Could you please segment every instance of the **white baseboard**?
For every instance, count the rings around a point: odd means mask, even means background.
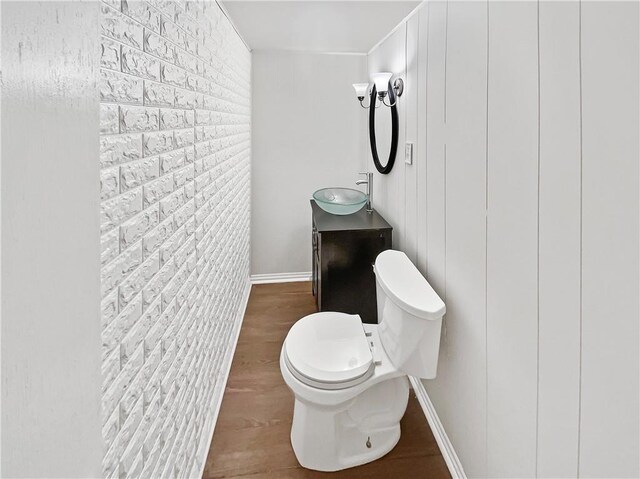
[[[462,465],[450,441],[433,405],[421,380],[417,378],[408,376],[415,393],[429,424],[449,470],[453,479],[467,479]]]
[[[214,405],[215,409],[212,417],[210,420],[210,429],[208,433],[205,437],[208,438],[207,447],[203,448],[202,458],[200,456],[200,472],[197,478],[202,478],[208,454],[213,437],[217,420],[219,414],[226,385],[229,375],[239,336],[249,299],[252,283],[248,279],[242,298],[235,323],[235,329],[232,334],[232,342],[230,350],[228,351],[221,369],[223,372],[223,381],[220,382],[214,395]]]
[[[311,281],[311,272],[295,272],[293,273],[286,273],[264,274],[259,274],[251,275],[250,280],[252,284],[279,283],[292,282],[296,282]]]

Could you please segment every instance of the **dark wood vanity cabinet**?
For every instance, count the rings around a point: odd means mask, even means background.
[[[379,253],[392,247],[392,227],[375,211],[368,213],[364,208],[356,213],[350,215],[340,216],[329,214],[322,209],[311,199],[312,215],[312,289],[319,311],[335,311],[353,314],[359,314],[365,323],[377,323],[377,312],[375,278],[372,265]]]

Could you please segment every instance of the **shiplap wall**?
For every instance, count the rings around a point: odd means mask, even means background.
[[[375,175],[374,205],[394,226],[394,247],[407,251],[448,305],[442,337],[438,379],[424,383],[469,477],[638,477],[638,467],[638,141],[638,3],[603,2],[450,2],[427,2],[369,55],[369,74],[386,69],[406,78],[406,90],[400,101],[400,146],[395,168],[389,176]],[[403,141],[414,142],[415,160],[411,166],[403,162]],[[374,168],[369,157],[365,167]]]
[[[102,254],[102,408],[105,451],[103,470],[105,477],[196,477],[202,472],[225,380],[248,289],[249,269],[251,74],[251,55],[215,1],[159,0],[108,0],[101,4],[100,95],[101,104],[100,175]]]

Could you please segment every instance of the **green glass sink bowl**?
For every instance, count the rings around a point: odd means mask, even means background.
[[[367,202],[367,195],[358,190],[347,188],[339,188],[326,188],[318,190],[313,193],[313,198],[320,207],[325,211],[331,214],[338,215],[348,215],[359,211]]]

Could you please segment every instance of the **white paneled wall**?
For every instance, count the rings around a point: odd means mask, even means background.
[[[446,323],[446,334],[450,341],[443,342],[443,353],[447,355],[440,368],[438,385],[434,389],[434,395],[440,401],[450,401],[451,408],[446,408],[446,421],[451,424],[450,437],[460,445],[461,452],[471,464],[483,465],[486,457],[487,364],[486,323],[486,181],[486,130],[487,56],[486,27],[487,13],[486,4],[479,2],[451,2],[447,10],[446,103],[446,173],[443,182],[445,186],[446,220],[444,231],[446,235],[445,275],[444,279],[448,316],[457,319]],[[466,393],[473,389],[475,400],[471,403]],[[477,466],[467,471],[471,476],[479,470]],[[436,227],[431,228],[429,222],[428,231],[439,231]],[[429,186],[437,180],[427,178]],[[475,434],[469,434],[470,427]]]
[[[578,428],[580,381],[580,337],[581,199],[580,90],[580,43],[580,4],[576,2],[549,3],[541,1],[539,13],[539,86],[540,91],[539,168],[539,240],[538,393],[538,407],[537,470],[540,477],[573,477],[577,475]],[[557,454],[567,450],[568,454]]]
[[[488,46],[487,165],[487,284],[486,304],[487,312],[487,467],[491,475],[501,477],[533,477],[536,471],[536,436],[537,380],[538,212],[538,131],[537,8],[536,2],[490,2],[488,12],[489,41]]]
[[[374,205],[394,226],[394,246],[410,254],[447,304],[437,380],[424,382],[468,477],[638,477],[638,417],[638,189],[638,79],[639,57],[638,4],[621,2],[427,2],[369,55],[369,74],[385,69],[406,77],[407,89],[400,101],[400,153],[390,176],[375,175]],[[414,165],[402,162],[403,142],[417,142]]]
[[[381,176],[376,174],[373,183],[373,197],[376,202],[376,209],[386,218],[394,228],[393,239],[395,245],[404,244],[405,206],[405,169],[401,166],[393,168],[383,182],[375,180]],[[388,39],[368,55],[368,64],[369,80],[372,72],[386,71],[391,72],[396,76],[406,77],[406,53],[405,49],[407,28],[403,23]],[[404,119],[406,114],[406,105],[400,101],[397,106],[399,122],[399,132],[400,138],[404,138],[407,123]],[[387,117],[377,122],[376,132],[384,131],[381,125],[391,128],[390,114],[386,106],[377,111]],[[381,163],[386,164],[389,148],[379,148]],[[376,171],[371,159],[363,167],[361,171]],[[399,142],[398,149],[398,165],[402,160],[403,144]],[[365,157],[370,158],[370,149],[367,147]],[[386,145],[391,144],[388,139]],[[368,110],[366,114],[368,119]]]
[[[110,0],[101,5],[101,149],[102,317],[104,476],[109,477],[197,477],[203,466],[230,356],[248,281],[249,269],[250,147],[250,54],[216,3],[161,0],[151,2]]]

